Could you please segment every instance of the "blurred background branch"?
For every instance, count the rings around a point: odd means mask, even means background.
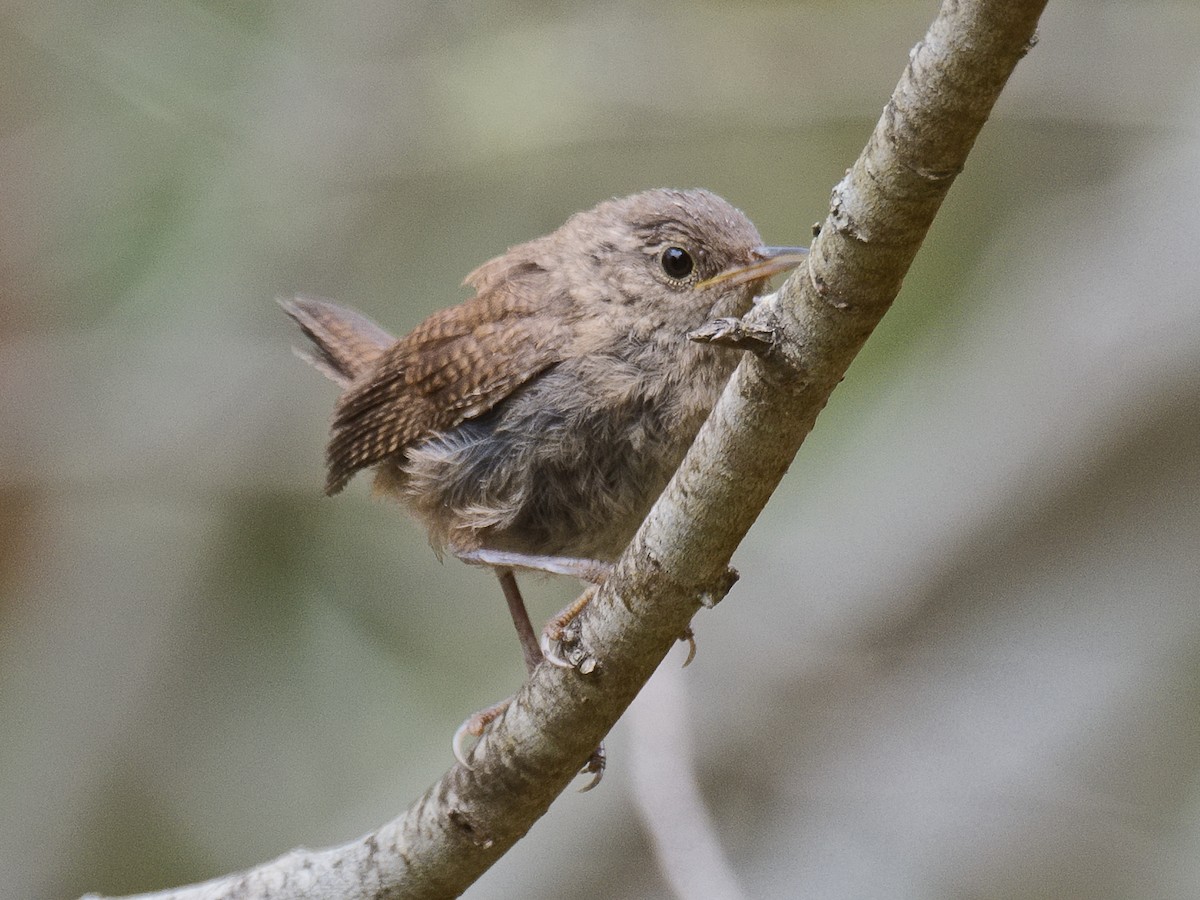
[[[602,197],[657,184],[708,185],[748,210],[770,242],[800,241],[791,212],[806,199],[816,218],[931,14],[927,3],[582,5],[289,4],[13,2],[0,16],[0,721],[0,883],[23,898],[144,889],[239,869],[296,844],[328,844],[382,820],[447,766],[446,734],[521,678],[515,654],[486,637],[505,625],[501,605],[475,602],[489,586],[466,567],[438,568],[417,530],[382,505],[320,500],[320,442],[330,397],[320,378],[297,369],[271,298],[296,289],[338,297],[398,331],[457,298],[456,275]],[[791,896],[799,880],[828,896],[1190,896],[1200,884],[1197,555],[1200,509],[1200,287],[1191,259],[1197,233],[1200,14],[1193,3],[1061,3],[1042,22],[1040,49],[1022,65],[889,316],[863,354],[735,563],[756,576],[697,625],[703,653],[688,671],[703,790],[729,856],[752,896]],[[631,828],[627,774],[616,764],[599,793],[567,797],[468,896],[560,897],[585,882],[611,897],[666,896],[646,840]],[[570,590],[548,581],[534,605],[551,613]],[[609,754],[630,755],[618,727]]]

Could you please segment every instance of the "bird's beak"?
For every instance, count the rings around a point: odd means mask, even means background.
[[[732,267],[698,283],[696,287],[702,289],[719,284],[738,285],[759,280],[763,280],[795,268],[805,259],[809,251],[803,247],[790,247],[760,246],[751,251],[753,259],[750,263]]]

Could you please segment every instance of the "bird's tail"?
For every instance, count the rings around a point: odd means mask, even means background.
[[[307,350],[295,349],[297,354],[344,388],[348,387],[377,360],[394,341],[393,337],[373,322],[360,314],[325,300],[300,296],[292,298],[282,298],[278,301],[283,309],[299,326],[313,344]]]

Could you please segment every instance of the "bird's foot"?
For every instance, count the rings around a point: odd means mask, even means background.
[[[680,668],[685,668],[691,664],[695,657],[697,652],[697,646],[693,629],[689,625],[681,636],[676,640],[685,641],[688,645],[688,655]]]
[[[502,714],[510,705],[512,698],[507,698],[499,703],[475,713],[462,723],[455,732],[452,741],[452,751],[457,761],[467,769],[472,768],[468,758],[474,745],[467,746],[470,738],[479,739],[488,725]]]
[[[593,789],[601,782],[606,766],[606,754],[604,744],[600,743],[590,755],[578,774],[588,774],[592,776],[589,782],[579,789],[580,793],[587,792]]]
[[[586,676],[594,671],[598,662],[582,644],[578,617],[594,596],[598,588],[591,586],[576,600],[548,622],[543,630],[540,643],[543,655],[548,662],[562,668],[574,668]]]
[[[457,761],[467,769],[473,768],[468,758],[475,747],[469,741],[480,738],[487,726],[501,715],[513,701],[511,697],[493,706],[475,713],[461,724],[455,732],[452,741],[452,751]],[[602,742],[589,756],[579,773],[592,776],[586,785],[580,788],[579,792],[588,792],[597,786],[602,779],[606,766],[606,751]]]

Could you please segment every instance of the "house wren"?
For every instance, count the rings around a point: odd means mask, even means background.
[[[327,455],[327,493],[338,493],[360,469],[375,468],[375,490],[400,499],[427,528],[432,544],[468,562],[493,566],[499,574],[530,668],[543,659],[512,575],[513,568],[537,569],[599,582],[619,555],[680,462],[739,359],[737,351],[689,340],[689,334],[715,318],[742,316],[768,278],[800,262],[804,248],[766,248],[748,217],[709,191],[661,189],[603,202],[541,238],[513,247],[466,276],[474,297],[432,315],[399,341],[362,316],[323,301],[297,297],[282,304],[315,345],[307,358],[344,389],[336,404]]]

